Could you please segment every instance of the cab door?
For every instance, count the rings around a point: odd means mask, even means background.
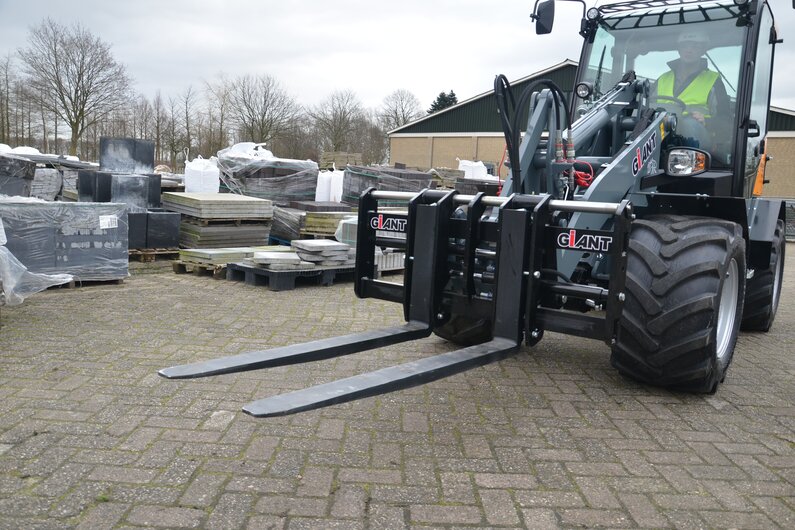
[[[746,154],[744,167],[743,192],[743,197],[749,197],[753,195],[755,186],[760,193],[761,184],[757,185],[757,179],[764,179],[765,141],[768,130],[768,119],[771,89],[774,49],[777,39],[773,17],[768,5],[765,1],[760,7],[761,11],[758,28],[756,52],[749,67],[753,68],[753,76],[748,120],[744,121],[746,138]],[[750,33],[754,33],[755,28],[751,28]]]

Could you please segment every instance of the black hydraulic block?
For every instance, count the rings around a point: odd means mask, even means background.
[[[146,236],[147,248],[179,248],[179,234],[181,214],[160,209],[150,209],[147,214],[148,218]]]
[[[147,207],[149,190],[148,177],[143,175],[128,175],[112,174],[110,180],[111,184],[110,189],[110,202],[125,204],[130,208],[130,211],[145,211]]]
[[[129,229],[128,234],[128,244],[130,249],[140,249],[147,248],[147,223],[148,213],[144,212],[132,212],[128,214],[128,225]]]
[[[162,178],[160,174],[155,173],[151,173],[146,175],[148,178],[148,195],[147,208],[161,208],[161,184]]]
[[[147,140],[143,140],[128,138],[114,138],[100,137],[100,169],[104,171],[145,174],[152,173],[154,169],[154,142]]]
[[[96,171],[92,169],[79,169],[78,172],[77,188],[78,194],[78,202],[94,202],[94,191],[96,187]]]

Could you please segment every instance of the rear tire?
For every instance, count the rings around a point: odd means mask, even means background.
[[[776,227],[771,249],[770,266],[766,269],[757,269],[753,278],[747,280],[742,326],[743,331],[757,331],[768,332],[775,318],[779,302],[785,259],[785,225],[783,221],[779,220]]]
[[[724,377],[732,358],[742,316],[746,274],[745,245],[741,227],[735,223],[713,218],[665,215],[635,221],[631,232],[628,255],[625,304],[619,324],[616,343],[612,350],[611,362],[621,373],[645,383],[694,392],[714,392]]]

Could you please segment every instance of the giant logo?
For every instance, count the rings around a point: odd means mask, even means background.
[[[633,177],[637,176],[641,169],[646,163],[652,155],[657,145],[657,132],[655,131],[644,144],[636,149],[636,154],[633,160],[632,167],[632,173]]]
[[[370,219],[370,225],[371,229],[395,232],[406,232],[407,220],[405,217],[394,217],[386,216],[382,214],[378,214]]]
[[[558,235],[557,242],[559,247],[565,249],[573,249],[586,251],[603,252],[608,252],[613,239],[609,236],[585,233],[579,233],[575,228],[567,231],[562,232]]]

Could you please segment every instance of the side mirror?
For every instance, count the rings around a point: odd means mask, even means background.
[[[536,32],[538,35],[542,35],[551,33],[554,21],[555,5],[555,0],[547,0],[540,3],[538,6],[535,18],[536,20]],[[795,0],[792,1],[795,5]]]

